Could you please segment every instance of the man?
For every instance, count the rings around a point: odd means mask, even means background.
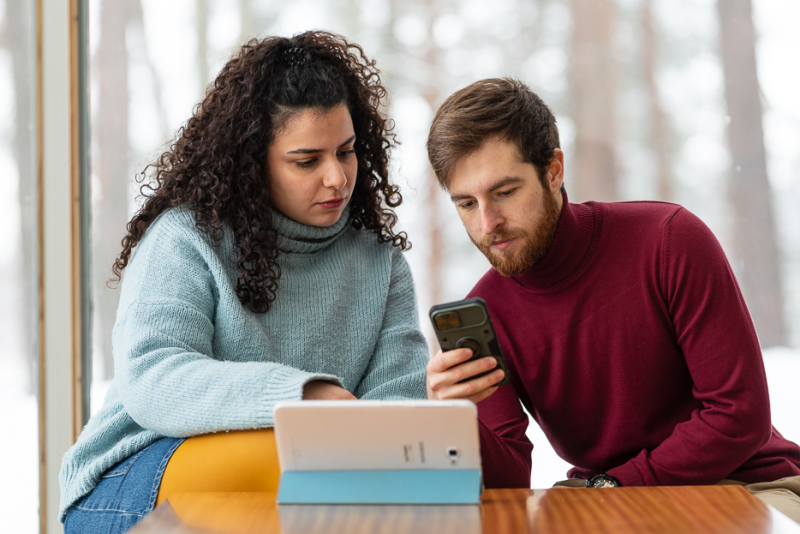
[[[747,484],[749,490],[766,490],[772,497],[763,497],[800,521],[800,448],[780,435],[771,425],[767,384],[757,336],[735,279],[718,241],[700,220],[679,205],[651,202],[570,204],[563,185],[564,165],[555,119],[546,105],[522,83],[507,78],[478,81],[448,98],[435,115],[428,142],[429,157],[440,184],[449,194],[471,239],[494,265],[469,294],[486,300],[508,365],[510,382],[497,388],[502,370],[464,381],[495,366],[492,357],[469,362],[469,349],[439,352],[427,365],[430,398],[469,398],[478,403],[484,476],[487,487],[529,487],[532,446],[526,436],[527,419],[523,406],[539,424],[558,454],[573,465],[567,484],[593,487],[650,485]],[[776,494],[788,495],[788,505],[771,500]]]

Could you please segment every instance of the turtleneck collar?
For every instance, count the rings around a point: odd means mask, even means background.
[[[590,262],[597,247],[602,228],[601,203],[569,204],[566,192],[564,192],[561,212],[552,247],[543,261],[530,270],[513,278],[524,287],[537,292],[550,292],[560,290],[566,287],[578,278]]]
[[[350,225],[350,209],[347,205],[338,221],[329,227],[317,227],[304,224],[287,217],[276,210],[272,209],[273,227],[278,235],[277,245],[280,251],[286,253],[302,253],[309,254],[317,252],[327,247],[339,238],[347,229]]]

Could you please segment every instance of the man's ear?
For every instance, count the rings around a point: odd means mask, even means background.
[[[562,185],[564,177],[564,155],[562,149],[556,148],[553,152],[553,156],[547,167],[547,179],[551,193],[555,195]]]

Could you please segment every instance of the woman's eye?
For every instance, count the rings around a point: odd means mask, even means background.
[[[348,157],[354,154],[355,153],[355,149],[348,149],[350,150],[343,151],[338,154],[342,157]]]
[[[295,163],[297,167],[302,168],[307,168],[311,167],[315,160],[311,159],[312,160],[300,161],[296,161]]]

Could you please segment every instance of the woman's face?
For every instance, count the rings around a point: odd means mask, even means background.
[[[286,216],[304,224],[320,227],[330,226],[337,222],[351,198],[357,174],[357,160],[354,150],[355,137],[353,124],[348,108],[343,104],[325,111],[306,109],[292,116],[276,139],[268,147],[267,157],[272,201],[277,209]]]

